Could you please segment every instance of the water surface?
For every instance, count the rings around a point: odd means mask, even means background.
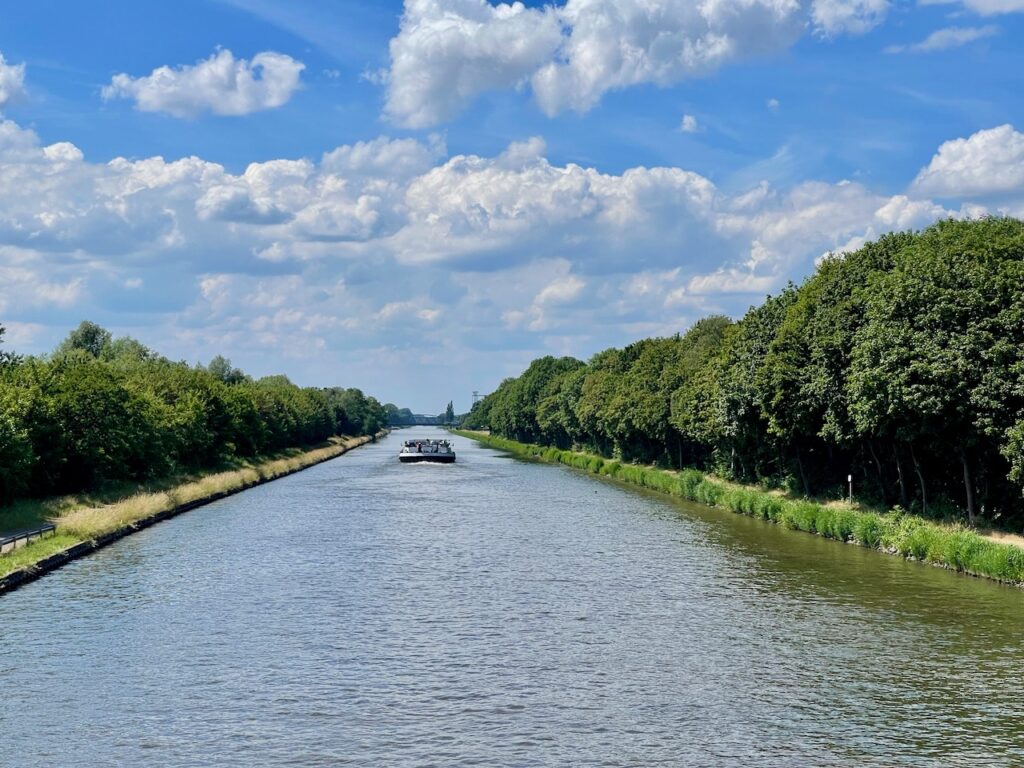
[[[1011,766],[1024,764],[1024,621],[1024,593],[602,481],[563,468],[519,461],[456,437],[457,465],[399,465],[396,456],[403,438],[439,436],[434,429],[405,430],[330,462],[162,523],[0,599],[0,766],[470,766]]]

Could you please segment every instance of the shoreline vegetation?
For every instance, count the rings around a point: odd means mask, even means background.
[[[0,556],[0,595],[99,548],[155,523],[251,488],[292,474],[338,457],[383,435],[383,431],[375,436],[335,437],[318,446],[302,449],[294,449],[260,459],[239,461],[230,467],[134,488],[126,487],[93,496],[71,496],[18,502],[9,511],[9,519],[36,525],[51,521],[56,527],[55,535],[38,540]]]
[[[681,472],[689,468],[747,486],[787,490],[794,498],[857,499],[867,507],[980,529],[994,528],[1012,535],[1024,532],[1024,222],[1005,216],[943,221],[921,231],[890,233],[854,251],[827,255],[801,285],[790,284],[737,319],[716,315],[697,320],[684,332],[600,351],[587,360],[543,356],[476,403],[459,425],[524,443],[587,452],[628,465],[653,466]]]
[[[48,523],[56,524],[56,534],[0,556],[0,578],[11,573],[3,585],[23,581],[147,525],[193,507],[342,454],[354,445],[371,440],[385,429],[395,405],[384,405],[356,388],[298,386],[282,374],[253,378],[219,355],[205,365],[170,360],[130,337],[115,338],[100,326],[85,320],[48,355],[24,356],[0,348],[0,536],[16,535]]]
[[[691,469],[679,471],[626,463],[594,454],[519,442],[480,431],[456,429],[454,433],[521,458],[559,464],[681,499],[741,514],[796,530],[945,568],[954,571],[1024,588],[1024,549],[1015,544],[1001,542],[958,524],[944,524],[896,510],[891,512],[866,511],[848,503],[836,501],[825,503],[788,496],[781,491],[738,484]]]

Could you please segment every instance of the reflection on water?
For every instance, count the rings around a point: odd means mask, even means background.
[[[0,763],[20,766],[193,765],[822,766],[1024,765],[1022,592],[627,489],[561,468],[520,462],[456,438],[457,465],[399,465],[396,456],[402,439],[440,434],[422,429],[405,431],[316,468],[214,504],[145,531],[0,600]]]

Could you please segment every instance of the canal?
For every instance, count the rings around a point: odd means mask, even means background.
[[[402,438],[439,435],[427,428],[406,430],[338,459],[160,524],[0,599],[0,766],[701,766],[1024,766],[1024,593],[744,518],[631,490],[560,467],[522,462],[456,437],[457,465],[399,465],[396,456]]]

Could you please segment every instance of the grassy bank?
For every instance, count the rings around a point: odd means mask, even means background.
[[[922,518],[901,513],[881,513],[859,510],[847,504],[835,503],[823,504],[792,498],[754,487],[736,485],[694,470],[674,472],[643,466],[627,464],[590,454],[520,443],[483,433],[457,430],[457,434],[521,457],[562,464],[684,499],[758,518],[790,528],[945,567],[956,571],[1024,586],[1024,549],[992,540],[964,527],[939,524]]]
[[[0,511],[0,530],[10,531],[32,527],[51,522],[57,526],[56,534],[0,556],[0,579],[85,543],[130,530],[139,523],[188,505],[225,496],[339,456],[352,448],[370,441],[371,437],[345,438],[338,437],[312,449],[295,449],[262,459],[236,463],[227,468],[198,475],[171,478],[145,486],[119,486],[94,496],[71,496],[39,500],[25,500]]]

